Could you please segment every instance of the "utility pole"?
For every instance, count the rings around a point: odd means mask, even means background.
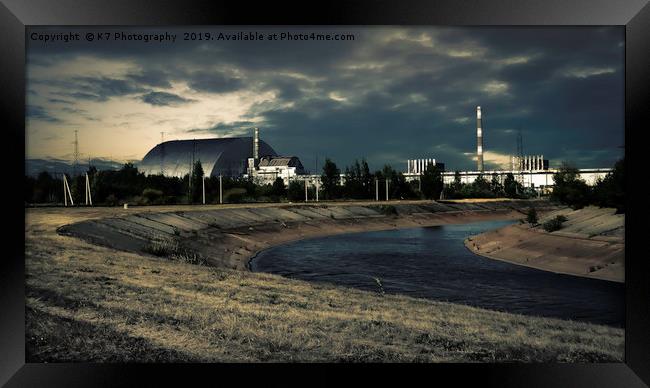
[[[203,175],[202,178],[202,200],[204,206],[206,202],[205,195],[205,175]]]
[[[376,188],[376,201],[379,201],[379,187],[378,189],[379,183],[377,182],[379,182],[377,178],[375,178]]]
[[[316,180],[316,202],[320,201],[319,200],[319,187],[318,180]]]
[[[66,207],[67,205],[67,203],[66,190],[69,197],[71,205],[75,206],[74,205],[73,199],[71,193],[71,192],[65,173],[63,174],[64,192],[64,203]]]
[[[219,192],[220,204],[223,204],[223,199],[222,182],[222,175],[220,175],[219,178]]]
[[[191,203],[193,202],[193,187],[192,180],[193,180],[195,153],[196,147],[196,143],[194,138],[192,146],[192,151],[190,163],[190,169],[188,177],[188,187],[189,191],[188,196],[188,202]]]
[[[92,199],[91,194],[89,177],[87,173],[85,175],[86,190],[85,191],[86,195],[85,197],[86,201],[86,205],[88,205],[92,206]]]
[[[390,180],[386,179],[386,201],[389,201],[389,191],[388,193],[389,185],[389,181]]]
[[[307,183],[307,179],[304,180],[305,186],[305,202],[308,202],[308,192]]]

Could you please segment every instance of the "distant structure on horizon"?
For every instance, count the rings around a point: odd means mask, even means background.
[[[513,171],[534,171],[549,170],[549,159],[544,159],[543,155],[526,155],[522,156],[511,156],[511,167]]]
[[[259,183],[271,183],[278,177],[282,178],[287,185],[290,179],[299,174],[304,174],[304,169],[297,156],[279,156],[273,148],[259,137],[259,128],[253,128],[253,137],[241,137],[164,141],[157,145],[149,151],[138,165],[138,169],[148,175],[160,175],[182,177],[190,173],[193,161],[201,161],[205,176],[212,177],[222,176],[235,178],[240,177],[251,177]]]
[[[537,188],[546,193],[551,191],[554,184],[553,177],[560,170],[549,168],[549,160],[542,155],[523,155],[521,132],[518,133],[517,144],[517,155],[511,155],[510,167],[496,170],[485,170],[484,159],[482,115],[481,106],[476,106],[476,145],[477,166],[476,171],[446,171],[443,163],[436,164],[436,159],[407,159],[407,167],[404,175],[407,181],[419,180],[424,171],[430,163],[441,166],[444,185],[454,183],[457,172],[462,183],[472,183],[477,177],[482,176],[488,180],[495,175],[502,184],[507,175],[512,174],[525,187]],[[579,170],[579,176],[589,185],[594,185],[599,179],[603,179],[613,168],[586,168]]]

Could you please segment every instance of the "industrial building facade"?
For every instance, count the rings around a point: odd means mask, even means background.
[[[512,174],[523,186],[543,190],[541,191],[551,190],[554,185],[553,176],[560,171],[557,169],[547,169],[543,170],[534,170],[522,171],[512,170],[474,171],[459,171],[461,183],[473,183],[480,174],[487,180],[491,179],[495,173],[502,184],[508,174]],[[579,178],[585,181],[587,185],[594,186],[599,179],[604,179],[606,175],[613,170],[610,168],[596,168],[594,169],[579,169]],[[442,173],[444,184],[450,184],[454,182],[456,173],[453,171],[447,171]]]

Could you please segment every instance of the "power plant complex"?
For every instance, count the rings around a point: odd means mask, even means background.
[[[196,161],[200,161],[205,175],[209,177],[216,177],[221,176],[234,178],[241,177],[251,177],[259,184],[272,183],[277,178],[282,178],[287,185],[290,179],[305,174],[304,167],[297,156],[279,156],[274,149],[260,138],[259,128],[253,128],[253,137],[243,137],[185,140],[179,140],[162,142],[149,151],[138,166],[141,171],[148,175],[161,174],[167,176],[182,177],[190,173],[193,165]]]
[[[484,162],[484,130],[481,107],[476,106],[476,153],[477,167],[475,171],[445,171],[444,164],[436,162],[435,158],[408,160],[404,176],[410,181],[419,179],[429,165],[438,166],[442,171],[444,185],[454,183],[457,172],[462,183],[471,183],[480,176],[490,179],[495,174],[502,184],[508,174],[512,174],[523,187],[539,189],[543,193],[548,193],[554,184],[553,177],[559,170],[550,168],[548,159],[544,159],[544,155],[521,155],[521,145],[517,145],[520,154],[510,156],[510,169],[486,170]],[[598,179],[602,179],[613,169],[609,168],[579,169],[579,176],[589,185],[595,185]]]
[[[218,176],[252,178],[257,184],[269,184],[280,178],[287,184],[292,180],[304,181],[311,186],[317,185],[320,175],[308,175],[298,156],[281,156],[268,144],[260,139],[260,128],[252,128],[252,137],[215,138],[210,139],[163,141],[148,152],[137,167],[147,175],[158,174],[180,177],[189,174],[195,161],[200,161],[206,176],[214,177]],[[479,175],[488,179],[495,174],[502,183],[508,174],[512,174],[525,187],[540,189],[545,194],[553,187],[553,177],[559,170],[549,168],[549,160],[542,155],[522,155],[522,147],[518,143],[518,154],[510,157],[509,169],[486,170],[484,160],[484,128],[481,106],[476,106],[476,171],[446,171],[444,164],[431,157],[407,160],[404,175],[408,181],[418,180],[430,166],[435,166],[442,171],[444,184],[452,184],[459,174],[462,183],[472,183]],[[598,179],[604,178],[611,168],[579,169],[580,177],[590,185],[594,185]],[[341,184],[345,179],[345,175],[341,173]]]

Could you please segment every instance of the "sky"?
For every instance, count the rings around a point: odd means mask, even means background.
[[[214,27],[99,28],[40,27],[28,29],[27,60],[26,159],[73,159],[74,130],[78,130],[80,159],[100,158],[118,161],[138,161],[161,140],[161,131],[165,140],[251,136],[251,128],[260,127],[260,136],[281,155],[298,155],[306,169],[315,171],[327,156],[343,168],[364,157],[374,171],[386,164],[405,171],[407,159],[432,158],[444,163],[449,171],[476,169],[476,106],[482,106],[485,169],[506,168],[516,150],[517,132],[522,134],[524,154],[543,155],[555,167],[565,160],[581,168],[611,167],[624,153],[624,28],[618,27],[392,27]],[[268,39],[268,34],[350,34],[354,39],[329,41]],[[220,32],[224,37],[241,32],[262,34],[264,40],[218,40]],[[125,39],[166,33],[177,37],[175,41]],[[184,33],[210,33],[214,40],[184,40]],[[79,33],[80,40],[64,42],[62,36]],[[110,40],[98,40],[97,33],[111,33]],[[93,33],[93,42],[85,39],[89,32]],[[119,41],[114,39],[115,33],[124,33]]]

